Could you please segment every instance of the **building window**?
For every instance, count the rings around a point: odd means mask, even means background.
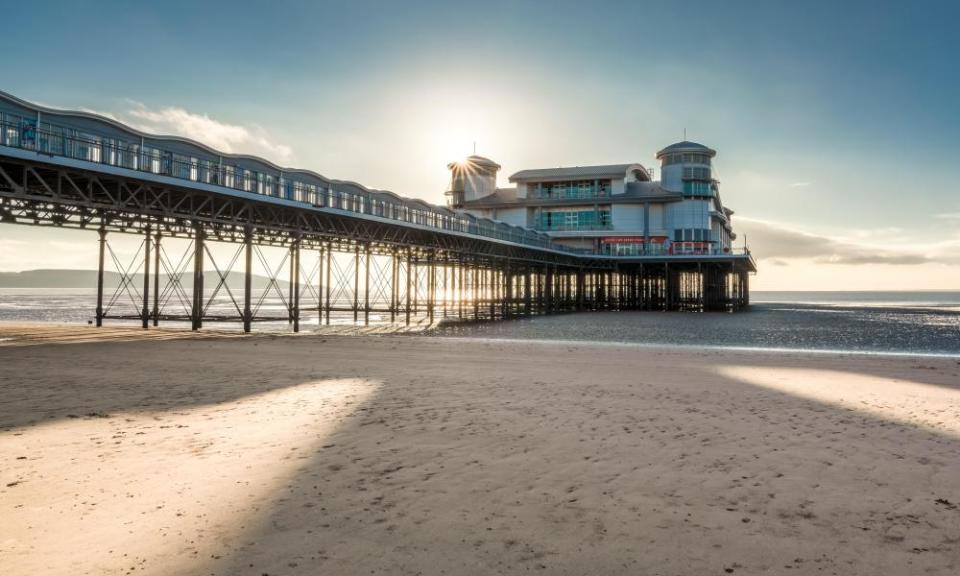
[[[709,182],[701,181],[683,181],[683,191],[684,195],[693,196],[708,196],[712,195],[712,188]]]
[[[610,227],[610,209],[596,210],[590,210],[569,210],[541,212],[536,222],[536,229],[547,231],[568,231],[606,229]]]

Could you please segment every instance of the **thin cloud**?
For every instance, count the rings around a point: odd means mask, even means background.
[[[803,188],[811,186],[813,184],[810,182],[803,181],[799,182],[794,182],[790,184],[791,189],[792,188]]]
[[[960,240],[923,244],[903,244],[898,247],[881,246],[802,231],[783,224],[741,217],[737,221],[737,228],[742,237],[748,238],[751,250],[757,258],[771,261],[775,265],[782,265],[783,259],[808,259],[820,264],[864,265],[868,264],[917,265],[932,263],[949,264],[960,264]]]
[[[206,114],[195,113],[179,107],[165,107],[154,109],[137,102],[131,102],[133,108],[121,114],[97,113],[153,134],[182,136],[200,142],[223,152],[245,154],[259,156],[281,164],[288,163],[293,157],[292,148],[276,141],[261,127],[255,125],[245,126],[227,123],[215,119]]]

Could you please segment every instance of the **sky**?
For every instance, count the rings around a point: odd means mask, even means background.
[[[501,181],[523,168],[637,162],[656,169],[655,152],[684,136],[718,150],[715,162],[724,204],[734,210],[734,228],[760,261],[751,288],[779,290],[960,289],[960,38],[952,28],[960,16],[960,3],[951,1],[882,2],[878,1],[570,2],[489,1],[485,2],[202,2],[51,2],[33,0],[4,8],[5,49],[0,52],[0,90],[51,107],[96,111],[151,131],[189,136],[227,151],[257,154],[283,164],[441,204],[448,177],[445,165],[475,151],[502,164]],[[95,242],[85,233],[4,226],[0,230],[0,270],[95,267]]]

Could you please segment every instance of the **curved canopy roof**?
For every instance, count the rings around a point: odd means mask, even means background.
[[[511,182],[560,180],[586,178],[622,178],[631,172],[637,172],[639,180],[650,180],[649,172],[640,163],[591,166],[563,167],[543,169],[535,169],[523,170],[511,175],[509,179]]]
[[[675,152],[696,152],[707,153],[712,157],[716,155],[716,151],[704,145],[690,141],[682,141],[670,145],[657,152],[656,157],[658,159],[665,154]]]

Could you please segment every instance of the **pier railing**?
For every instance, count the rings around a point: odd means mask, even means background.
[[[0,113],[0,145],[66,158],[126,169],[302,203],[313,207],[336,209],[449,231],[464,233],[541,248],[572,253],[567,247],[555,244],[546,236],[527,229],[424,209],[415,208],[403,202],[378,198],[376,193],[356,193],[298,180],[294,174],[272,174],[249,169],[231,162],[229,157],[203,158],[188,156],[174,150],[79,129],[73,127],[8,113]]]

